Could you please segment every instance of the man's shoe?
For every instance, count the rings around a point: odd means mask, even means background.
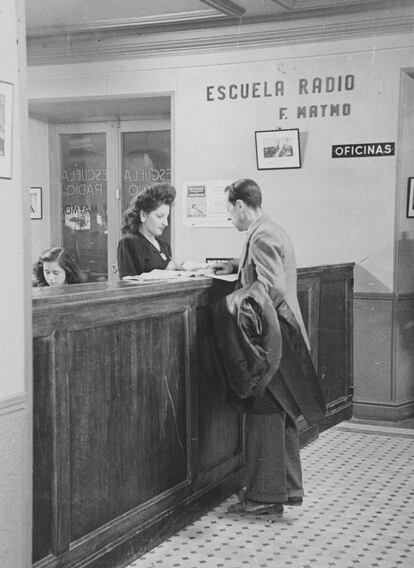
[[[303,498],[301,497],[291,496],[293,497],[289,497],[287,503],[285,503],[289,506],[301,506],[303,503]]]
[[[243,500],[245,501],[233,504],[228,507],[227,512],[231,514],[248,515],[274,515],[282,518],[283,512],[283,505],[278,503],[267,503],[255,502],[247,500]]]

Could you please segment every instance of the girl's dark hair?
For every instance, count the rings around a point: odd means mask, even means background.
[[[40,287],[48,285],[44,276],[43,267],[44,262],[57,262],[61,268],[65,271],[67,284],[73,284],[82,283],[83,279],[80,271],[77,265],[69,253],[64,249],[60,247],[53,247],[42,252],[38,260],[33,267],[33,271],[35,279],[35,285]]]
[[[149,213],[157,209],[160,205],[165,204],[170,206],[174,201],[176,194],[176,190],[171,184],[165,183],[157,183],[145,189],[132,200],[130,207],[123,213],[123,223],[121,230],[123,234],[130,233],[137,233],[141,224],[140,213],[142,211]]]
[[[241,179],[234,182],[225,188],[225,192],[227,192],[229,202],[233,204],[239,199],[245,203],[246,205],[255,209],[261,207],[262,199],[262,194],[260,188],[256,182],[250,179]]]

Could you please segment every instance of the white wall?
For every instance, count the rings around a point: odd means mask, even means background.
[[[33,219],[30,222],[31,234],[31,259],[34,263],[38,258],[41,252],[50,246],[50,204],[49,173],[48,129],[48,124],[39,120],[33,119],[29,119],[29,138],[30,142],[29,163],[29,181],[30,187],[42,187],[42,219]]]
[[[414,293],[414,218],[407,218],[407,202],[408,180],[409,176],[414,178],[414,77],[403,72],[402,79],[402,122],[401,145],[403,150],[401,158],[401,176],[398,182],[398,202],[397,212],[398,234],[397,251],[397,268],[396,272],[397,282],[397,289],[400,294]]]
[[[31,564],[31,396],[31,320],[29,207],[25,159],[27,152],[25,145],[27,140],[27,121],[25,40],[25,25],[23,5],[19,0],[3,0],[0,12],[0,80],[13,83],[12,179],[0,179],[0,209],[2,216],[0,227],[0,241],[2,245],[2,257],[3,275],[0,286],[0,510],[0,563],[2,568],[28,568]]]
[[[356,261],[356,291],[388,292],[393,290],[394,220],[396,182],[396,157],[331,159],[331,144],[343,144],[397,141],[400,68],[411,65],[413,58],[413,37],[401,36],[262,49],[204,55],[178,56],[168,58],[30,68],[29,96],[35,98],[108,95],[116,97],[129,94],[174,93],[175,183],[180,193],[185,180],[254,178],[263,187],[265,210],[288,230],[295,242],[299,266],[306,266]],[[177,259],[238,255],[242,238],[234,229],[191,229],[183,226],[182,198],[179,194],[175,215],[175,251]],[[302,169],[258,171],[256,167],[254,131],[278,128],[300,128],[302,141]],[[284,81],[284,96],[217,101],[207,101],[206,88],[210,85],[225,85],[266,81],[271,85],[276,81]],[[328,77],[349,74],[355,77],[355,88],[351,91],[302,95],[298,91],[299,78]],[[331,103],[351,104],[351,115],[338,117],[296,118],[296,107]],[[279,120],[280,106],[286,107],[287,119]]]

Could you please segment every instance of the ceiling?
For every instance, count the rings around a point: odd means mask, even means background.
[[[117,0],[24,0],[26,8],[27,49],[29,66],[126,59],[134,59],[194,52],[222,51],[235,48],[283,45],[355,38],[366,36],[402,33],[412,33],[414,29],[414,0]]]
[[[261,22],[295,20],[311,17],[325,18],[336,14],[363,13],[381,9],[412,4],[414,0],[172,0],[123,0],[116,2],[112,0],[31,0],[25,0],[27,35],[29,39],[42,36],[83,33],[94,31],[129,29],[134,28],[141,32],[221,26],[238,23],[245,24]]]

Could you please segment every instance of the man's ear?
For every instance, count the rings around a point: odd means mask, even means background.
[[[237,199],[235,203],[235,207],[236,205],[239,210],[243,209],[244,203],[241,199]]]

